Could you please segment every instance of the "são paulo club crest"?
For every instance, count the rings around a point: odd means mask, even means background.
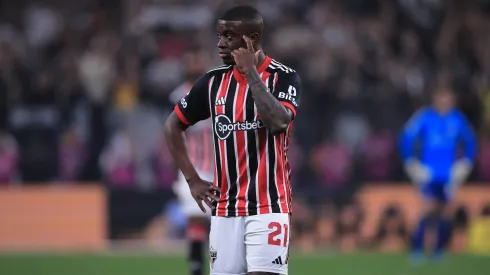
[[[214,264],[217,258],[217,252],[211,245],[210,250],[210,264],[211,268],[214,268]]]

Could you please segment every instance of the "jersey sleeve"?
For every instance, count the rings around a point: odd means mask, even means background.
[[[414,157],[414,145],[426,122],[426,109],[421,109],[413,115],[410,119],[406,124],[401,134],[400,145],[401,155],[404,161]]]
[[[470,161],[473,161],[475,157],[477,149],[477,139],[475,135],[475,133],[471,124],[463,113],[459,112],[458,111],[459,127],[459,132],[461,137],[464,144],[464,157]]]
[[[296,117],[296,109],[299,107],[300,101],[301,85],[299,76],[295,71],[287,73],[278,73],[276,82],[273,94],[280,103],[287,108],[290,109],[293,114],[293,118]]]
[[[209,107],[208,90],[208,79],[207,74],[198,79],[194,84],[188,94],[181,98],[175,107],[174,111],[182,122],[187,125],[192,125],[202,120],[204,120],[210,117]]]

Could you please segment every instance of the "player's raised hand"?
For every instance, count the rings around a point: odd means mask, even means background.
[[[248,37],[244,35],[243,38],[245,41],[248,49],[240,48],[235,50],[231,53],[235,61],[236,65],[238,69],[241,73],[246,73],[255,68],[258,62],[258,58],[262,50],[255,51],[253,45],[252,40]]]
[[[214,194],[220,192],[220,188],[213,185],[211,182],[205,181],[199,178],[200,179],[189,181],[189,185],[191,193],[193,197],[196,201],[201,210],[206,214],[206,210],[203,205],[203,201],[208,205],[211,210],[215,208],[212,203],[212,201],[219,201],[219,198]]]

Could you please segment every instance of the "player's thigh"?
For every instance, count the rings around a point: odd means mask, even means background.
[[[244,217],[213,217],[211,219],[211,225],[209,245],[210,251],[210,275],[231,275],[246,274],[247,268],[245,257],[244,230]]]
[[[424,215],[441,215],[447,207],[449,202],[451,199],[451,195],[447,189],[447,186],[442,184],[428,184],[422,187],[422,200],[423,204],[422,210]]]
[[[289,214],[277,213],[271,213],[247,217],[245,223],[245,240],[247,265],[249,273],[256,272],[267,272],[275,274],[287,274],[288,270],[290,231],[290,218]]]

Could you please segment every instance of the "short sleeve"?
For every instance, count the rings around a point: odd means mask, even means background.
[[[208,76],[206,75],[199,78],[194,84],[188,94],[181,98],[175,107],[174,110],[181,122],[188,125],[192,125],[202,120],[204,120],[210,117],[209,107],[208,90]]]
[[[295,71],[287,73],[278,73],[273,95],[278,99],[281,104],[291,110],[293,114],[293,117],[296,117],[296,110],[299,106],[300,102],[300,96],[301,90],[300,77]]]

